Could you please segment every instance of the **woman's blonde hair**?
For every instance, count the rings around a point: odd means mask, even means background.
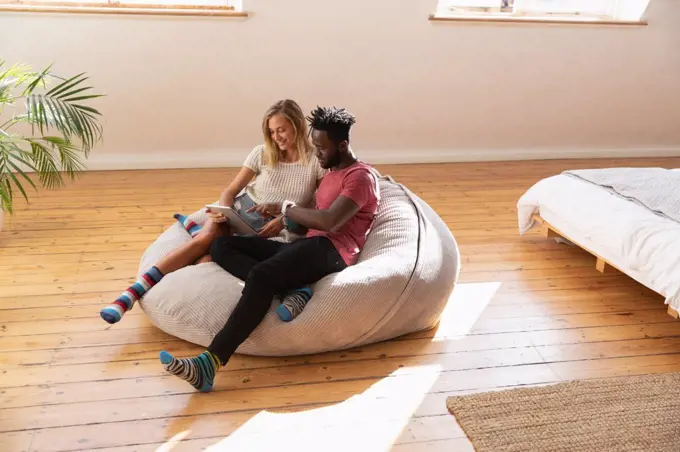
[[[264,160],[265,164],[272,167],[276,166],[279,161],[281,151],[272,138],[269,129],[269,121],[274,115],[279,114],[283,116],[292,124],[295,134],[295,144],[298,154],[298,160],[307,165],[310,155],[313,151],[311,143],[308,136],[308,128],[303,111],[296,102],[289,99],[276,102],[265,113],[262,123],[262,130],[265,142],[265,156]]]

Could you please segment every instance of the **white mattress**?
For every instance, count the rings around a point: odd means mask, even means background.
[[[600,187],[562,174],[541,180],[528,190],[518,201],[518,218],[520,234],[524,234],[534,226],[532,215],[537,214],[578,244],[596,253],[642,284],[666,297],[666,303],[680,311],[680,223],[661,217],[634,203],[612,194]]]

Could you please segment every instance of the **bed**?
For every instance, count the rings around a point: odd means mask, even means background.
[[[615,269],[625,274],[664,297],[670,314],[677,319],[680,308],[680,169],[646,168],[612,168],[604,169],[570,171],[540,180],[522,195],[517,204],[519,229],[521,236],[533,228],[540,228],[544,236],[569,241],[596,256],[596,268],[603,273]]]

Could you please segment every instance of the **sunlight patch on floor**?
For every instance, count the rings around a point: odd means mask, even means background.
[[[157,448],[155,452],[169,452],[173,450],[175,446],[176,446],[185,438],[191,433],[191,430],[185,430],[175,435],[161,446]]]
[[[474,325],[500,288],[502,284],[501,282],[482,282],[480,283],[460,283],[456,285],[443,312],[433,340],[451,339],[458,336],[465,336],[470,332]]]
[[[299,412],[287,413],[276,413],[261,411],[228,437],[207,448],[206,452],[280,450],[311,451],[351,451],[368,450],[377,452],[390,450],[393,444],[401,435],[413,414],[437,379],[441,369],[439,365],[403,367],[373,385],[364,392],[336,405]]]

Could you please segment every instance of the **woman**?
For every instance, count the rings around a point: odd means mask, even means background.
[[[240,171],[222,194],[219,201],[220,205],[233,207],[264,237],[277,237],[284,228],[281,216],[265,221],[257,213],[247,212],[253,205],[291,200],[301,205],[312,206],[317,186],[324,174],[309,141],[307,125],[303,112],[297,103],[291,100],[284,100],[276,103],[267,110],[262,122],[262,128],[265,144],[256,147],[249,155]],[[212,241],[217,237],[230,234],[226,219],[220,214],[211,214],[202,228],[184,216],[176,213],[175,217],[193,237],[191,241],[167,255],[124,292],[113,303],[100,310],[101,317],[110,324],[120,321],[125,312],[129,311],[140,298],[167,274],[189,265],[210,261],[209,250]],[[297,314],[312,295],[311,288],[305,287],[285,295],[284,302],[277,311],[282,320],[290,321]],[[297,307],[293,312],[290,307]]]

